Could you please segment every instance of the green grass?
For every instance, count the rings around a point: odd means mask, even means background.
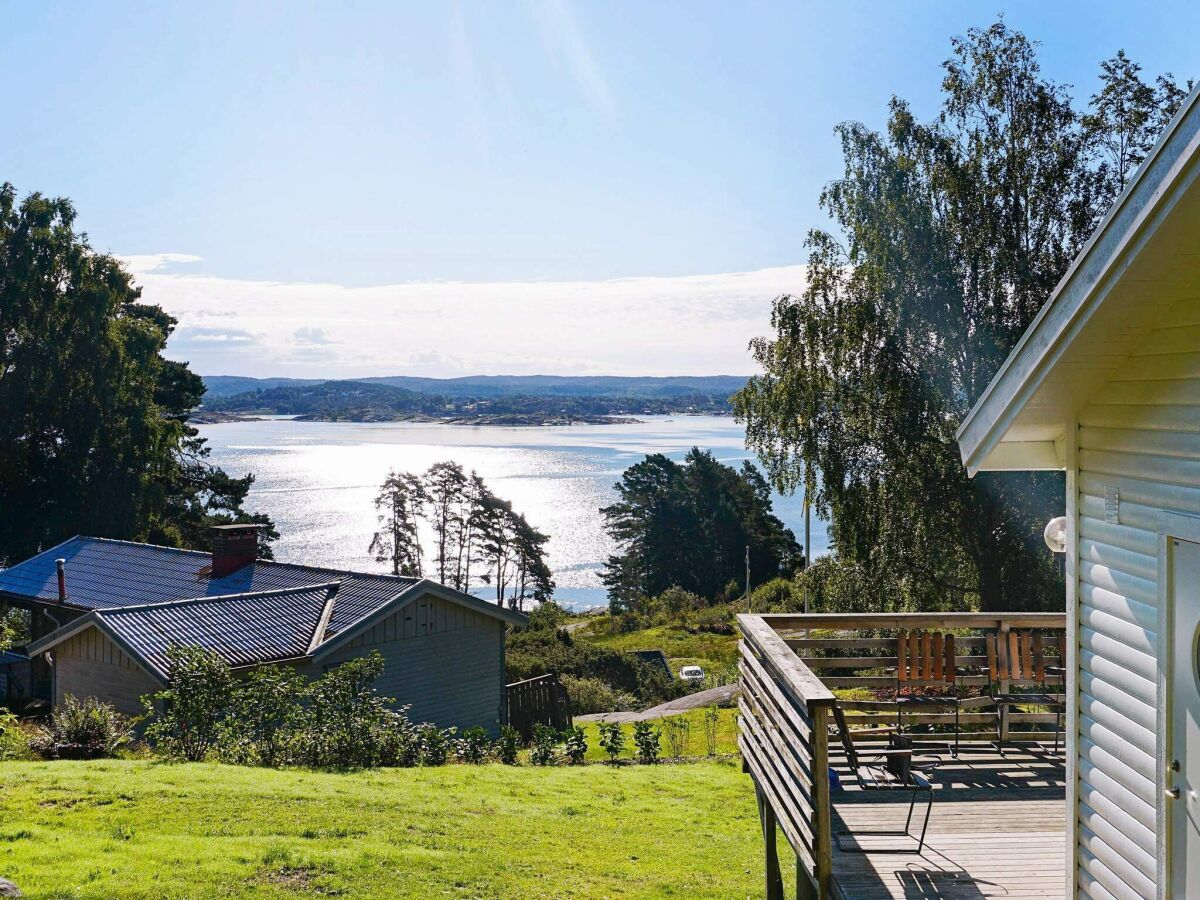
[[[574,638],[616,651],[651,650],[661,649],[667,656],[675,673],[683,665],[694,664],[701,665],[708,672],[735,665],[737,658],[737,635],[721,635],[704,632],[692,634],[679,625],[663,625],[626,633],[612,633],[607,630],[612,620],[608,616],[595,617],[592,623],[571,633]]]
[[[724,708],[718,710],[717,745],[718,754],[726,755],[737,753],[736,738],[737,734],[736,709]],[[708,751],[702,722],[704,710],[692,710],[678,715],[686,717],[690,724],[684,757],[704,757]],[[600,747],[598,724],[594,722],[581,723],[587,735],[588,747],[587,759],[591,761],[607,761],[608,757]],[[626,749],[620,758],[630,759],[634,758],[633,725],[622,726],[625,736]],[[664,759],[668,751],[666,742],[662,741],[662,750]]]
[[[735,762],[642,766],[559,768],[463,766],[340,774],[265,770],[205,764],[176,765],[142,761],[10,762],[0,764],[0,875],[13,879],[31,898],[164,898],[344,896],[355,897],[751,897],[761,893],[761,841],[751,785]]]

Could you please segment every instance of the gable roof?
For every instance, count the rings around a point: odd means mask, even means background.
[[[19,598],[58,603],[56,558],[66,559],[67,608],[99,610],[190,599],[255,593],[308,586],[336,580],[343,582],[328,626],[331,634],[344,629],[415,584],[419,579],[371,573],[360,573],[286,563],[259,560],[221,578],[211,578],[209,553],[109,539],[77,536],[0,572],[0,593]]]
[[[340,581],[297,588],[218,597],[201,597],[184,600],[95,610],[40,639],[28,648],[29,655],[37,655],[93,626],[107,635],[158,680],[166,682],[169,672],[168,650],[174,646],[197,646],[214,652],[232,667],[237,667],[304,657],[324,639],[329,615],[339,590]]]
[[[1058,469],[1064,467],[1066,429],[1091,396],[1120,368],[1140,339],[1161,321],[1175,302],[1198,295],[1200,268],[1197,264],[1197,238],[1200,234],[1200,90],[1198,86],[1188,98],[1074,262],[957,432],[962,458],[971,475],[982,470]]]

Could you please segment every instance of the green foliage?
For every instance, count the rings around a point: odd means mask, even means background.
[[[948,607],[946,597],[913,597],[904,583],[898,583],[869,565],[850,560],[835,554],[819,558],[797,577],[800,591],[808,589],[811,611],[823,613],[858,613],[877,612],[884,606],[893,611],[920,610],[933,611]]]
[[[531,630],[557,630],[565,624],[568,614],[561,606],[552,600],[548,600],[533,607],[528,614],[529,623],[527,627]]]
[[[679,715],[662,718],[660,725],[662,738],[666,745],[667,751],[671,758],[677,759],[683,756],[687,746],[691,728],[691,720],[686,716]]]
[[[465,729],[454,742],[455,755],[459,761],[469,764],[479,764],[485,762],[489,756],[492,748],[486,730],[479,726],[474,726]]]
[[[556,760],[556,748],[559,737],[557,730],[551,726],[541,723],[536,723],[533,727],[533,733],[530,751],[530,760],[534,765],[543,766],[553,765]]]
[[[52,714],[47,725],[39,729],[30,742],[31,749],[48,758],[77,759],[90,759],[113,756],[132,740],[132,729],[130,721],[112,706],[90,697],[79,700],[68,694]]]
[[[524,630],[510,635],[506,646],[506,663],[509,681],[516,681],[551,673],[563,678],[567,676],[598,679],[617,692],[631,694],[644,704],[661,702],[679,695],[681,687],[660,670],[633,656],[574,639],[572,635],[562,630]]]
[[[373,685],[383,670],[384,660],[377,651],[368,655],[345,662],[311,682],[307,690],[303,731],[298,752],[298,760],[311,767],[336,769],[374,766],[382,763],[385,748],[394,749],[387,733],[396,723],[397,714],[388,709],[389,699],[378,694]]]
[[[751,594],[749,608],[756,613],[779,612],[802,612],[804,607],[803,591],[800,583],[804,570],[802,570],[795,580],[782,578],[773,579],[756,588]]]
[[[584,715],[617,711],[628,711],[638,708],[637,698],[630,694],[615,690],[598,678],[564,675],[560,679],[570,698],[572,715]]]
[[[443,730],[430,723],[424,723],[416,726],[416,732],[420,753],[421,764],[425,766],[440,766],[445,764],[456,732],[454,728]]]
[[[718,735],[720,719],[720,709],[715,705],[710,705],[704,709],[702,717],[702,726],[704,734],[706,753],[708,757],[716,756],[718,745]]]
[[[7,760],[18,759],[27,756],[30,749],[28,737],[20,726],[19,721],[16,715],[6,710],[0,710],[0,763]]]
[[[959,458],[954,432],[1049,296],[1161,124],[1178,106],[1181,93],[1167,78],[1157,92],[1140,90],[1123,58],[1106,65],[1103,90],[1092,102],[1092,121],[1073,109],[1068,89],[1042,75],[1034,43],[1001,22],[958,38],[944,67],[942,110],[932,121],[920,122],[905,101],[894,99],[882,134],[856,122],[840,125],[844,172],[823,191],[820,203],[841,234],[809,234],[808,286],[802,295],[777,297],[772,316],[773,337],[754,341],[752,354],[765,371],[735,397],[736,412],[747,424],[747,439],[780,491],[805,486],[820,515],[831,519],[830,537],[839,557],[861,566],[873,611],[894,609],[901,600],[926,608],[982,606],[983,610],[1060,608],[1063,601],[1062,581],[1040,538],[1045,520],[1063,511],[1062,475],[997,473],[968,478]]]
[[[520,733],[510,726],[504,724],[501,728],[501,732],[496,747],[497,758],[505,765],[516,765],[518,761],[518,753],[521,741]]]
[[[573,726],[564,733],[564,754],[570,765],[583,765],[588,748],[585,730],[579,726]]]
[[[609,757],[610,762],[615,764],[618,758],[625,748],[625,740],[624,733],[620,725],[615,723],[602,722],[598,724],[600,746]]]
[[[372,537],[368,550],[378,562],[390,564],[393,575],[417,577],[422,576],[422,550],[418,527],[428,496],[421,478],[410,473],[397,473],[393,471],[389,473],[374,501],[378,516],[379,528]]]
[[[657,762],[661,751],[660,729],[645,720],[634,723],[633,737],[638,761],[643,764],[652,764]]]
[[[769,487],[757,469],[747,462],[739,471],[716,460],[711,453],[693,447],[682,465],[661,454],[653,454],[626,470],[616,487],[620,501],[603,509],[608,533],[620,549],[608,559],[602,575],[613,612],[638,608],[644,599],[678,589],[667,595],[667,602],[680,605],[694,602],[687,594],[713,599],[724,596],[727,583],[745,579],[746,550],[749,546],[752,585],[791,571],[801,555],[792,533],[773,515]]]
[[[233,681],[228,665],[216,654],[196,647],[174,646],[165,651],[169,663],[170,683],[166,689],[144,699],[150,721],[146,731],[146,738],[167,756],[193,761],[202,760],[217,747],[233,694]]]
[[[262,523],[263,555],[269,555],[265,542],[277,536],[266,517],[249,515],[241,508],[253,478],[232,478],[207,463],[208,448],[185,419],[204,394],[202,382],[185,364],[165,359],[161,354],[177,322],[159,307],[140,302],[140,292],[117,258],[94,251],[74,229],[76,213],[70,201],[31,194],[18,203],[15,187],[7,183],[0,188],[0,410],[0,509],[22,513],[0,517],[0,563],[22,559],[79,533],[206,549],[209,526],[237,520]]]
[[[262,666],[234,686],[221,743],[221,756],[225,761],[274,767],[283,764],[288,760],[292,745],[304,724],[304,711],[301,704],[308,687],[308,681],[289,666]]]

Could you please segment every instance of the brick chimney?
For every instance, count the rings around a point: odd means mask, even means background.
[[[212,557],[210,578],[222,578],[255,561],[257,557],[257,536],[259,526],[251,524],[231,524],[215,526],[211,529],[212,539]]]
[[[56,563],[58,594],[58,603],[65,603],[68,598],[66,584],[65,563],[65,559],[59,558]]]

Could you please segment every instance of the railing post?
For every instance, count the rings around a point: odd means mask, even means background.
[[[777,847],[777,827],[775,814],[769,802],[755,781],[756,796],[764,842],[765,860],[766,896],[767,900],[783,900],[783,887]]]
[[[999,725],[1000,739],[1001,744],[1008,741],[1010,728],[1009,717],[1010,708],[1006,705],[1000,708],[1000,721]],[[1001,619],[998,624],[997,631],[997,642],[1003,641],[1006,647],[1010,630],[1010,626],[1005,620]],[[1006,676],[999,681],[998,689],[1001,694],[1007,694],[1010,689],[1010,682]],[[1007,676],[1009,667],[1005,667],[1002,674]]]
[[[824,704],[810,704],[812,727],[812,771],[813,785],[816,880],[817,897],[828,897],[832,865],[831,830],[831,806],[828,757],[828,706]]]

